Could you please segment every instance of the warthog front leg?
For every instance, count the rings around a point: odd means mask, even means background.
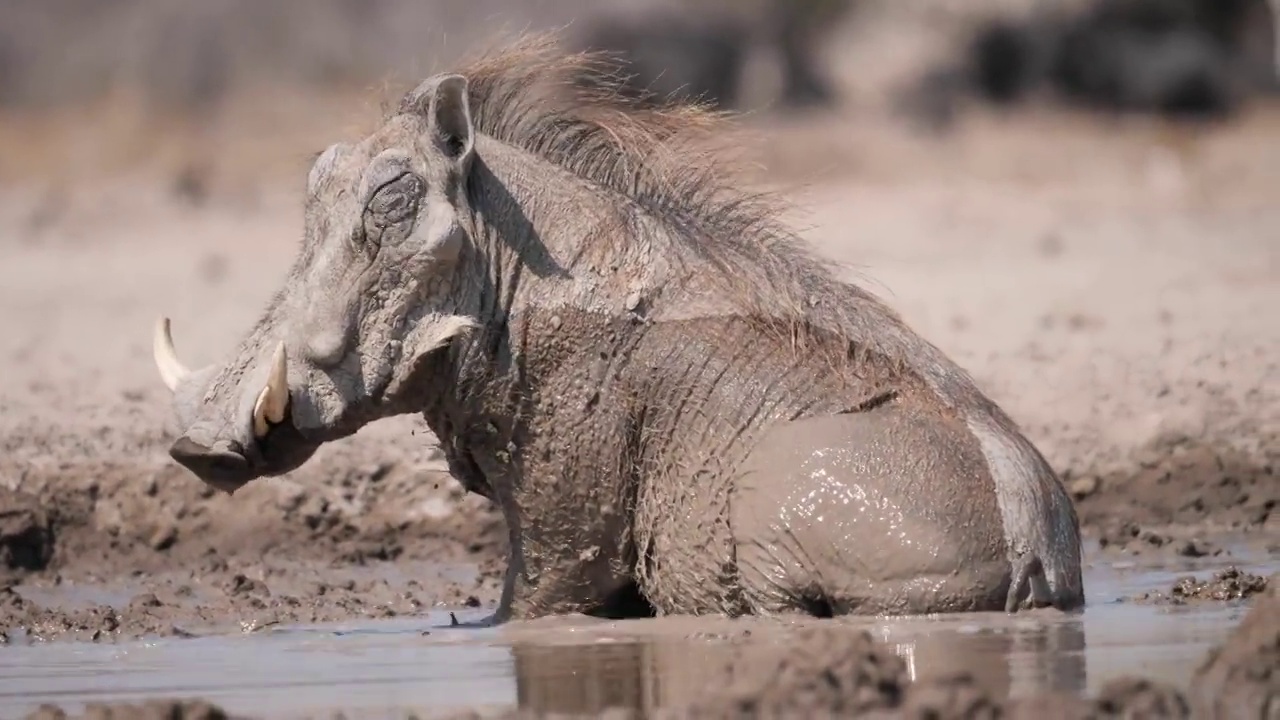
[[[495,431],[501,442],[486,444],[500,448],[483,459],[511,534],[511,556],[502,605],[504,616],[515,619],[567,613],[616,615],[634,594],[629,491],[635,483],[625,472],[635,464],[628,460],[628,405],[611,383],[597,381],[606,375],[594,370],[586,382],[578,369],[591,363],[567,361],[564,379],[552,378],[545,387],[556,389],[558,416],[538,428],[536,435],[505,429]]]

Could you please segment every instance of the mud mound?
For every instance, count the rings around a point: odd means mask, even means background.
[[[1000,718],[1006,716],[1000,703],[981,687],[973,676],[967,673],[935,678],[928,681],[914,683],[909,687],[899,716],[910,718],[933,718],[937,720],[980,720]]]
[[[1273,718],[1280,715],[1280,573],[1269,578],[1269,589],[1255,600],[1255,605],[1222,646],[1211,651],[1193,676],[1189,694],[1197,717],[1214,718]]]
[[[1179,691],[1171,686],[1142,678],[1119,678],[1106,684],[1093,702],[1090,717],[1101,718],[1168,718],[1172,720],[1189,717],[1189,707],[1187,701]]]
[[[217,493],[174,464],[150,465],[120,461],[82,461],[26,471],[24,505],[6,501],[1,507],[14,507],[27,523],[51,527],[42,508],[56,508],[57,535],[15,535],[15,546],[29,547],[31,537],[45,537],[52,550],[37,567],[71,575],[108,575],[117,568],[150,573],[206,561],[209,556],[257,558],[286,550],[296,559],[339,560],[350,563],[422,557],[421,540],[443,541],[449,548],[432,547],[432,559],[467,552],[484,556],[503,556],[505,539],[499,515],[484,502],[467,496],[444,474],[403,464],[367,462],[364,457],[343,457],[333,477],[313,478],[304,472],[296,483],[265,483],[240,492],[233,498]],[[409,513],[414,507],[433,503],[438,513]]]
[[[433,516],[412,516],[425,493],[452,493],[452,488],[433,489],[420,473],[404,467],[354,465],[340,482],[316,487],[265,485],[234,499],[216,495],[177,469],[88,462],[24,474],[24,485],[32,491],[0,496],[0,525],[6,557],[0,573],[15,565],[7,582],[0,576],[0,632],[12,641],[63,640],[105,641],[146,636],[187,636],[218,630],[253,630],[288,622],[310,623],[364,617],[390,617],[417,614],[437,604],[477,606],[497,604],[503,570],[501,521],[482,505],[459,503]],[[123,601],[111,606],[65,607],[44,605],[42,596],[65,596],[68,587],[105,584]],[[442,563],[475,563],[480,571],[474,581],[442,573]],[[393,559],[401,572],[387,573],[378,569]]]
[[[439,603],[455,606],[496,605],[505,563],[505,533],[500,517],[481,499],[467,496],[446,475],[406,463],[377,463],[359,455],[343,457],[331,478],[304,474],[300,482],[262,484],[231,497],[215,493],[172,464],[158,466],[120,460],[78,460],[21,468],[22,492],[0,490],[0,589],[22,582],[43,590],[82,583],[111,584],[125,597],[150,597],[150,601],[76,609],[44,607],[10,589],[0,596],[0,630],[13,638],[87,640],[199,634],[209,627],[252,628],[282,623],[407,615]],[[481,571],[473,583],[429,573],[407,582],[390,582],[376,568],[393,561],[404,570],[411,564],[473,563]]]
[[[61,610],[43,608],[21,596],[11,588],[0,590],[0,636],[8,644],[19,631],[32,640],[61,637],[96,641],[116,635],[125,621],[137,633],[167,636],[182,635],[181,631],[156,616],[152,607],[142,606],[119,610],[106,606]]]
[[[210,633],[255,632],[283,624],[329,622],[356,618],[387,618],[420,615],[436,605],[477,607],[496,604],[497,589],[482,577],[479,586],[452,581],[437,574],[408,579],[384,576],[376,571],[362,576],[356,570],[320,564],[255,562],[232,566],[212,557],[185,573],[146,578],[140,586],[149,589],[120,604],[83,607],[47,606],[21,594],[12,586],[0,589],[0,643],[60,640],[102,642],[143,637],[190,637]]]
[[[1199,580],[1193,576],[1186,576],[1177,580],[1168,592],[1153,592],[1145,593],[1135,599],[1139,602],[1180,605],[1196,602],[1221,602],[1247,599],[1266,590],[1269,583],[1268,578],[1243,571],[1233,566],[1216,573],[1208,580]]]
[[[1135,555],[1150,552],[1163,552],[1187,558],[1212,557],[1223,555],[1225,551],[1211,541],[1199,536],[1200,528],[1177,528],[1172,532],[1141,527],[1136,523],[1126,521],[1106,525],[1096,530],[1099,545],[1104,551]],[[1189,537],[1179,537],[1188,534],[1192,535]]]
[[[237,717],[228,714],[220,708],[203,701],[153,701],[137,705],[120,704],[112,705],[93,703],[87,704],[83,716],[70,716],[58,707],[50,705],[43,706],[27,716],[27,720],[65,720],[72,717],[78,717],[84,720],[176,720],[232,720]]]
[[[708,686],[713,689],[705,699],[666,717],[696,718],[703,720],[726,718],[802,717],[828,713],[850,716],[891,709],[901,704],[910,679],[905,661],[888,647],[873,640],[869,633],[835,629],[806,628],[797,632],[783,649],[767,643],[745,643],[719,671],[709,676]]]
[[[1208,525],[1255,531],[1268,525],[1280,500],[1279,452],[1274,442],[1256,460],[1234,450],[1197,443],[1183,437],[1166,437],[1143,448],[1136,456],[1137,468],[1101,476],[1082,477],[1069,482],[1083,526],[1105,539],[1108,546],[1137,551],[1144,546],[1193,555],[1200,551],[1183,543],[1197,541],[1196,537],[1182,537],[1177,528]],[[1206,546],[1203,554],[1212,554]]]

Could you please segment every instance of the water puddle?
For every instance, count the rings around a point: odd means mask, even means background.
[[[917,679],[959,668],[974,672],[989,689],[1014,698],[1050,690],[1090,695],[1111,678],[1135,673],[1184,685],[1208,649],[1222,640],[1246,610],[1237,604],[1214,603],[1182,606],[1159,606],[1120,601],[1149,590],[1165,590],[1188,570],[1148,567],[1099,558],[1093,553],[1087,573],[1088,607],[1080,614],[1034,613],[1015,617],[997,613],[925,618],[779,621],[677,618],[619,622],[559,618],[505,627],[449,627],[449,613],[439,610],[417,617],[343,624],[279,626],[251,634],[99,644],[63,643],[11,646],[0,650],[0,717],[19,717],[47,701],[76,713],[90,701],[135,701],[158,697],[201,697],[231,712],[273,717],[327,716],[338,710],[353,718],[400,717],[405,709],[434,712],[466,707],[522,706],[552,712],[590,712],[612,704],[644,709],[686,702],[706,689],[701,673],[715,654],[730,651],[714,638],[751,628],[754,638],[783,632],[798,623],[844,622],[864,626],[903,656]],[[1240,567],[1265,575],[1280,570],[1280,559],[1235,554]],[[1225,560],[1196,561],[1197,576],[1225,566]],[[463,622],[483,619],[483,610],[457,612]]]

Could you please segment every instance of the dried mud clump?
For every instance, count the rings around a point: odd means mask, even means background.
[[[1195,602],[1227,602],[1247,599],[1265,591],[1269,584],[1268,578],[1243,571],[1236,567],[1231,566],[1214,574],[1210,579],[1200,580],[1191,575],[1179,578],[1168,592],[1147,592],[1137,598],[1138,602],[1180,605]]]
[[[1196,718],[1280,718],[1280,573],[1271,576],[1268,590],[1257,597],[1251,610],[1223,644],[1209,653],[1192,678],[1189,695]]]
[[[901,704],[910,680],[905,661],[886,646],[874,641],[868,633],[829,629],[803,629],[783,649],[768,643],[745,643],[723,667],[719,677],[713,674],[707,684],[712,690],[707,697],[674,714],[665,716],[710,720],[714,718],[747,718],[802,717],[831,714],[853,716],[893,709]]]

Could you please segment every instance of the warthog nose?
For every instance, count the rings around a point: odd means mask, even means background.
[[[186,437],[181,437],[170,447],[169,454],[173,459],[188,469],[209,485],[226,492],[231,493],[252,479],[252,472],[241,448],[234,443],[229,443],[227,448],[210,448],[195,442]]]

